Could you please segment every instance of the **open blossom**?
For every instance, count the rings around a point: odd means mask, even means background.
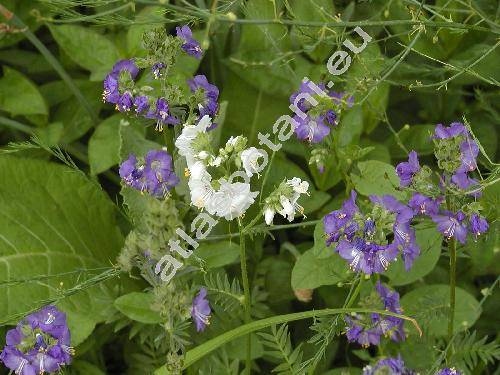
[[[74,350],[70,345],[70,333],[66,323],[66,315],[54,306],[45,306],[40,310],[28,316],[19,323],[15,328],[8,331],[6,337],[6,345],[0,355],[0,360],[11,370],[16,374],[25,375],[30,375],[59,372],[63,366],[69,364],[74,354]]]
[[[410,185],[415,174],[420,171],[420,166],[417,153],[414,151],[410,151],[408,162],[404,162],[400,163],[396,166],[396,171],[400,179],[400,187],[406,187]]]
[[[451,176],[451,182],[457,187],[462,190],[467,190],[472,187],[480,187],[479,183],[475,178],[470,178],[466,172],[457,172]],[[481,190],[478,189],[477,191],[472,191],[469,195],[475,198],[479,198],[482,194]]]
[[[465,221],[466,217],[463,212],[459,211],[455,214],[449,211],[445,211],[441,214],[432,216],[432,220],[437,224],[438,231],[442,233],[448,240],[454,238],[465,245],[467,233],[467,227]]]
[[[211,125],[211,119],[207,114],[195,125],[188,125],[184,126],[180,135],[175,141],[175,145],[179,151],[180,156],[185,156],[188,167],[196,161],[195,157],[196,151],[192,147],[192,143],[200,133],[205,133]]]
[[[349,199],[343,202],[341,209],[333,211],[325,216],[323,220],[324,230],[327,235],[326,243],[328,247],[332,242],[337,242],[342,235],[348,235],[348,239],[351,239],[348,234],[353,234],[358,228],[358,224],[352,220],[359,209],[356,204],[357,193],[353,190]],[[347,231],[348,233],[346,233],[346,229],[352,229]]]
[[[344,239],[340,241],[336,248],[341,257],[348,261],[351,269],[356,272],[362,272],[368,275],[375,273],[380,273],[386,271],[390,263],[396,259],[399,252],[397,247],[393,244],[387,245],[378,245],[374,243],[370,243],[359,237],[356,237],[351,241]]]
[[[376,364],[363,367],[363,375],[376,375],[380,374],[397,375],[412,375],[416,374],[413,370],[407,369],[405,364],[403,360],[399,354],[396,358],[386,358],[379,360]]]
[[[141,192],[146,191],[150,194],[157,197],[163,196],[170,190],[179,183],[179,179],[175,174],[173,168],[172,156],[163,150],[150,150],[145,157],[145,163],[140,165],[135,155],[131,154],[128,159],[123,162],[120,166],[119,172],[121,177],[125,184]]]
[[[223,217],[227,220],[232,220],[242,216],[246,211],[254,202],[258,192],[251,192],[250,184],[247,183],[237,182],[230,183],[224,179],[220,179],[220,189],[215,193],[214,198],[217,209],[216,213],[218,217]]]
[[[176,27],[176,35],[184,41],[181,47],[186,53],[196,58],[197,59],[201,59],[202,55],[202,50],[200,46],[199,42],[193,39],[191,29],[186,25],[180,27]]]
[[[275,191],[265,200],[264,209],[264,218],[267,225],[271,225],[275,214],[278,213],[289,221],[293,221],[297,212],[303,215],[304,211],[303,207],[297,202],[302,194],[308,195],[309,184],[307,181],[303,181],[299,178],[295,177],[281,183]]]
[[[463,124],[458,122],[453,122],[455,123],[451,123],[449,127],[446,127],[441,124],[439,124],[435,127],[435,131],[433,137],[435,139],[446,139],[455,137],[461,135],[468,135],[468,131],[467,130]]]
[[[415,215],[434,215],[438,213],[439,207],[443,200],[442,198],[434,199],[426,196],[419,193],[414,193],[408,203],[408,205],[413,211]]]
[[[104,81],[104,85],[103,100],[108,103],[117,104],[120,98],[119,85],[119,77],[122,71],[126,71],[129,72],[132,79],[135,79],[138,74],[139,70],[134,61],[132,59],[128,60],[121,60],[116,63],[113,67],[110,73],[109,72]]]
[[[243,150],[240,155],[243,167],[248,177],[252,177],[254,174],[258,174],[262,169],[259,167],[262,165],[267,165],[268,156],[266,152],[258,149],[254,147],[250,147],[250,148]],[[264,159],[260,162],[259,164],[259,159]]]
[[[209,322],[211,311],[210,305],[208,299],[206,298],[207,294],[207,289],[202,287],[197,295],[193,300],[191,312],[191,316],[196,326],[196,330],[199,332],[204,331]]]

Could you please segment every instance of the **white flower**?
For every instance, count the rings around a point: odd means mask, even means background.
[[[259,150],[253,146],[249,148],[242,151],[240,156],[242,161],[243,167],[248,177],[252,177],[254,173],[260,176],[259,173],[267,163],[268,157],[264,150]],[[260,166],[258,162],[259,158],[264,158]]]
[[[223,159],[219,156],[217,156],[217,157],[210,161],[209,164],[211,166],[219,167],[222,163]]]
[[[287,184],[289,184],[293,188],[296,193],[309,195],[308,191],[309,185],[310,184],[306,181],[301,181],[301,179],[297,177],[293,177],[291,180],[287,180]]]
[[[288,198],[282,195],[280,198],[280,201],[282,208],[281,210],[278,210],[278,213],[284,217],[290,222],[294,220],[295,214],[295,209],[296,199],[294,203]],[[297,205],[298,206],[297,208],[301,207]]]
[[[214,197],[216,193],[211,184],[211,176],[206,170],[197,168],[195,174],[196,172],[196,178],[191,176],[188,182],[191,198],[191,203],[195,206],[200,209],[206,208],[210,214],[214,214],[215,210]],[[202,163],[195,163],[197,167]]]
[[[217,207],[217,211],[216,213],[219,217],[223,217],[227,220],[232,220],[243,215],[246,211],[254,202],[255,198],[258,194],[258,192],[250,192],[250,184],[240,182],[230,183],[223,179],[219,179],[221,184],[220,189],[215,195],[214,200]]]
[[[175,146],[179,149],[179,154],[185,157],[187,162],[188,167],[196,161],[194,157],[195,151],[191,148],[192,141],[196,138],[199,133],[204,133],[211,124],[211,118],[206,114],[198,123],[197,125],[188,125],[184,126],[181,133],[175,142]]]
[[[197,158],[201,160],[204,160],[208,158],[209,157],[209,153],[206,151],[202,151],[198,153]]]
[[[275,212],[272,208],[268,207],[264,209],[264,215],[265,221],[267,225],[271,225],[273,223],[273,219],[275,214]]]

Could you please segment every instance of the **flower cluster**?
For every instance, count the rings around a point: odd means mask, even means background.
[[[327,236],[326,244],[337,243],[335,250],[343,258],[348,261],[352,270],[356,272],[362,272],[368,275],[375,273],[383,273],[392,261],[396,260],[397,256],[401,254],[407,270],[411,268],[414,260],[419,254],[420,250],[416,242],[415,231],[411,224],[413,216],[413,210],[390,195],[380,196],[370,196],[370,200],[373,204],[371,213],[367,216],[361,212],[356,204],[356,192],[352,191],[349,199],[344,202],[341,208],[326,215],[323,220],[324,229]],[[391,236],[393,237],[392,241],[387,240]]]
[[[444,368],[437,372],[436,375],[462,375],[462,372],[459,371],[454,368]]]
[[[16,374],[23,375],[31,375],[49,373],[55,373],[61,370],[62,366],[69,364],[74,353],[73,349],[70,345],[70,333],[66,321],[66,315],[54,306],[47,306],[34,313],[29,315],[18,324],[15,328],[8,331],[6,337],[6,345],[0,355],[0,360],[10,369]]]
[[[468,231],[477,237],[488,230],[488,222],[479,214],[480,206],[477,202],[467,202],[468,197],[477,198],[480,194],[479,188],[472,193],[467,190],[473,186],[479,186],[478,181],[470,177],[469,173],[477,169],[476,159],[478,155],[479,148],[464,125],[460,123],[453,123],[448,127],[438,124],[432,137],[435,144],[435,154],[439,166],[443,173],[437,182],[432,180],[432,172],[429,167],[420,165],[417,153],[413,150],[409,154],[408,162],[403,162],[397,165],[396,171],[400,179],[400,187],[412,190],[412,195],[407,205],[413,209],[414,215],[427,215],[437,224],[437,229],[448,239],[454,238],[463,244],[466,242]],[[458,197],[449,201],[447,210],[441,207],[445,200],[445,195]],[[464,197],[460,202],[459,197]]]
[[[170,154],[164,150],[150,150],[144,158],[144,163],[139,163],[137,157],[132,154],[120,165],[119,174],[125,184],[133,188],[142,192],[146,191],[151,195],[157,197],[163,197],[175,186],[179,183],[179,179],[174,172],[172,158]]]
[[[271,225],[273,221],[275,214],[278,213],[290,222],[294,220],[296,212],[298,212],[302,215],[304,215],[304,208],[297,203],[302,194],[310,195],[308,193],[309,184],[307,181],[303,181],[299,178],[295,177],[285,181],[280,184],[277,189],[266,198],[264,204],[264,217],[267,225]]]
[[[210,316],[211,310],[208,299],[206,298],[207,294],[207,288],[201,288],[197,296],[193,299],[191,313],[192,318],[195,323],[197,332],[200,332],[204,330],[209,323]]]
[[[295,129],[296,137],[301,140],[306,140],[312,143],[320,143],[330,132],[332,127],[336,126],[338,122],[338,114],[343,105],[352,106],[353,102],[353,97],[346,98],[343,93],[332,92],[327,93],[325,84],[316,85],[308,80],[307,82],[302,82],[300,88],[290,96],[290,103],[295,106],[294,110],[295,114],[293,118],[298,125]]]
[[[412,370],[407,368],[403,360],[399,354],[396,358],[390,358],[392,357],[382,359],[372,366],[365,366],[363,369],[363,375],[380,375],[384,374],[395,375],[412,375],[417,374]]]
[[[346,337],[351,342],[356,342],[365,347],[372,345],[379,345],[381,336],[383,335],[396,342],[401,341],[405,339],[405,335],[403,327],[404,321],[399,318],[391,316],[382,316],[379,314],[374,313],[369,316],[364,316],[357,314],[344,318],[348,325],[346,328]],[[383,309],[394,313],[401,314],[402,310],[399,303],[399,294],[382,285],[380,282],[377,282],[376,288],[377,294],[375,300],[370,303],[375,306],[382,304]]]
[[[208,167],[220,167],[222,162],[227,160],[236,153],[243,150],[246,140],[242,137],[232,138],[226,143],[226,147],[220,150],[217,156],[211,151],[210,141],[207,131],[212,125],[210,116],[206,115],[195,125],[185,125],[180,136],[176,139],[175,144],[180,154],[186,158],[189,177],[188,185],[191,193],[191,203],[199,209],[206,209],[209,214],[223,217],[227,220],[232,220],[243,215],[253,202],[258,192],[250,192],[250,184],[246,182],[233,182],[231,176],[224,175],[215,181],[208,171]],[[213,172],[223,173],[221,168]]]
[[[207,114],[213,117],[218,112],[218,88],[209,84],[205,76],[200,75],[187,82],[191,90],[196,95],[201,90],[201,97],[197,100],[187,100],[183,102],[178,90],[173,86],[168,90],[160,95],[150,95],[154,87],[146,86],[138,87],[135,83],[139,70],[138,64],[142,67],[151,66],[151,73],[154,79],[167,78],[166,72],[175,64],[175,56],[180,49],[199,60],[202,55],[202,50],[199,44],[192,36],[192,32],[188,26],[176,27],[177,39],[171,36],[164,35],[166,31],[162,29],[145,36],[145,44],[156,51],[147,51],[153,55],[146,59],[128,60],[122,60],[116,63],[104,81],[103,101],[115,104],[118,111],[128,113],[132,111],[136,114],[156,121],[156,129],[161,131],[165,125],[175,125],[180,124],[179,114],[173,116],[171,103],[182,105],[189,105],[192,101],[199,113],[199,118]]]

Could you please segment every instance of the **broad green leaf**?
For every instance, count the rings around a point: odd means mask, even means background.
[[[88,148],[88,152],[91,174],[96,175],[105,171],[119,163],[120,161],[119,151],[120,147],[120,122],[123,117],[121,114],[115,114],[102,122],[97,126],[89,141]]]
[[[359,142],[360,136],[363,130],[363,115],[362,110],[360,106],[355,106],[343,112],[340,122],[340,127],[338,133],[338,146],[343,147],[355,143]]]
[[[321,258],[316,255],[314,247],[303,253],[297,260],[293,268],[291,282],[293,290],[300,289],[313,289],[323,285],[332,285],[344,280],[349,277],[350,271],[347,262],[340,257],[337,253],[333,253],[329,258]]]
[[[83,107],[78,99],[72,96],[71,98],[63,102],[56,110],[53,117],[55,121],[62,122],[64,126],[61,141],[65,143],[70,143],[84,135],[94,124],[91,116],[84,106]],[[95,83],[85,88],[82,92],[85,96],[94,112],[97,113],[102,106],[102,102],[100,99],[102,88],[100,84]]]
[[[405,285],[413,282],[425,276],[433,270],[439,258],[441,252],[442,236],[435,228],[433,223],[424,223],[416,226],[416,239],[421,251],[420,255],[415,260],[411,269],[407,272],[404,266],[404,262],[399,259],[391,264],[385,274],[391,281],[391,285]]]
[[[134,292],[121,296],[114,301],[114,306],[127,317],[135,321],[147,324],[161,323],[162,319],[158,312],[152,310],[151,305],[153,301],[153,295],[150,293]]]
[[[105,193],[95,183],[88,180],[82,173],[57,164],[42,161],[2,156],[0,160],[0,204],[2,211],[0,218],[0,280],[30,279],[43,277],[41,282],[29,281],[0,288],[0,316],[7,317],[13,314],[23,313],[37,306],[43,301],[58,296],[60,290],[65,290],[102,271],[93,269],[107,267],[114,261],[124,241],[115,223],[115,207]],[[91,325],[107,319],[113,311],[112,304],[118,283],[101,283],[62,300],[59,305],[67,312],[70,324],[74,324],[75,319],[70,312],[84,313],[88,319],[76,335],[76,340],[82,340],[89,331]]]
[[[404,310],[406,315],[414,317],[427,334],[434,336],[445,336],[447,333],[447,326],[449,307],[450,289],[448,285],[427,285],[411,291],[405,294],[401,300],[401,305]],[[454,321],[454,332],[458,332],[466,329],[472,326],[478,318],[481,312],[481,308],[475,298],[463,289],[456,287],[456,301]],[[413,327],[409,328],[414,331]]]
[[[239,246],[237,243],[228,241],[222,241],[220,242],[204,242],[195,250],[193,256],[189,259],[193,258],[192,263],[196,262],[195,257],[197,257],[204,261],[204,266],[208,269],[218,268],[235,263],[239,260]]]
[[[3,66],[4,75],[0,80],[0,109],[10,113],[12,116],[21,115],[48,115],[48,110],[47,105],[44,100],[35,84],[22,74],[17,71],[6,66]]]
[[[375,195],[379,195],[390,194],[399,199],[403,198],[404,194],[396,189],[399,185],[399,179],[393,166],[389,164],[373,160],[368,161],[364,161],[357,164],[359,170],[359,174],[352,173],[351,178],[358,192],[366,196],[374,194]]]
[[[119,52],[113,43],[105,36],[99,33],[95,29],[74,25],[51,25],[49,28],[54,38],[58,44],[69,56],[73,61],[83,68],[91,72],[90,80],[99,81],[103,80],[106,74],[110,71],[112,67],[120,58]]]
[[[10,49],[8,50],[0,50],[0,61],[6,63],[19,69],[28,74],[46,74],[52,71],[52,67],[42,55],[38,53],[24,50],[20,49]]]
[[[85,312],[79,312],[75,309],[69,307],[65,307],[65,311],[67,315],[67,322],[71,335],[71,346],[77,346],[85,340],[93,331],[95,327],[97,322],[93,318],[88,316]]]

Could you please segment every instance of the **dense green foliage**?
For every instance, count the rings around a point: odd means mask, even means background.
[[[0,337],[23,316],[52,302],[66,312],[76,354],[72,365],[63,370],[68,374],[176,374],[183,369],[189,374],[241,374],[250,358],[254,374],[361,374],[363,367],[383,357],[401,354],[409,368],[431,375],[443,367],[455,367],[465,374],[499,374],[500,278],[499,206],[500,198],[498,147],[500,116],[499,22],[500,4],[492,0],[369,0],[219,0],[173,1],[0,0],[0,309]],[[141,268],[131,266],[132,252],[145,241],[161,254],[178,225],[189,227],[198,210],[190,204],[184,160],[173,152],[173,140],[180,133],[171,126],[159,133],[139,117],[119,112],[102,100],[103,79],[119,59],[148,58],[142,35],[161,27],[174,36],[176,26],[189,24],[205,52],[201,61],[182,54],[164,82],[189,93],[186,80],[202,73],[220,89],[218,127],[212,132],[214,148],[222,147],[230,136],[245,135],[249,146],[258,146],[258,133],[269,133],[279,116],[290,114],[289,98],[305,76],[316,82],[333,79],[336,90],[353,95],[355,105],[342,111],[333,142],[324,147],[291,137],[269,160],[268,170],[253,188],[263,201],[287,178],[298,177],[309,182],[309,195],[300,199],[306,217],[296,217],[292,225],[277,215],[272,226],[266,226],[257,203],[239,220],[219,222],[170,284],[152,284]],[[490,223],[488,233],[457,247],[456,296],[453,332],[449,336],[450,296],[450,248],[430,219],[416,224],[416,240],[422,252],[408,272],[399,260],[382,273],[367,278],[351,271],[347,262],[326,245],[322,218],[339,207],[355,188],[360,206],[365,206],[369,195],[389,194],[406,201],[394,166],[415,149],[424,164],[437,167],[431,135],[437,123],[448,124],[458,121],[466,124],[481,147],[478,158],[482,213]],[[345,340],[345,315],[379,311],[368,304],[378,279],[399,292],[403,311],[395,315],[405,319],[406,341],[395,343],[387,339],[367,349]],[[131,153],[139,155],[164,146],[174,155],[175,171],[181,180],[172,199],[159,200],[125,186],[118,175],[119,164]],[[335,77],[328,74],[327,59],[349,38],[360,43],[352,29],[360,25],[372,38],[365,50],[353,56],[348,71]],[[191,301],[200,287],[206,287],[212,311],[209,327],[198,333],[189,319]],[[316,152],[323,153],[324,173],[313,160]],[[159,83],[140,77],[141,83],[159,89]]]

